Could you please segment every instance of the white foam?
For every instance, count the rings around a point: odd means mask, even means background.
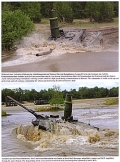
[[[29,142],[34,150],[44,152],[42,151],[53,150],[58,150],[66,147],[66,149],[70,148],[75,150],[79,152],[80,149],[82,152],[86,152],[85,147],[89,148],[89,153],[91,153],[93,147],[96,148],[111,148],[115,149],[118,148],[118,133],[119,132],[115,131],[112,133],[111,134],[112,131],[107,129],[107,130],[102,131],[102,130],[98,132],[97,130],[84,126],[80,125],[74,126],[76,125],[67,122],[65,123],[58,123],[54,124],[54,130],[53,132],[43,131],[39,129],[37,128],[39,127],[29,126],[21,126],[17,128],[17,138],[25,142]],[[89,139],[93,139],[94,140],[89,140]],[[75,132],[74,130],[76,130],[76,134]]]
[[[16,50],[16,56],[21,56],[18,59],[10,61],[4,61],[6,62],[2,63],[2,67],[9,66],[19,65],[24,64],[36,62],[38,62],[50,57],[54,57],[65,54],[66,53],[74,53],[85,52],[90,50],[94,51],[95,50],[100,51],[101,49],[100,47],[99,50],[97,46],[97,48],[93,48],[93,47],[90,49],[82,47],[83,46],[79,43],[67,42],[67,41],[62,43],[54,41],[50,41],[46,40],[43,36],[37,33],[34,33],[28,37],[23,37],[25,38],[21,41],[17,43],[19,44],[15,46],[19,49]],[[49,49],[54,49],[51,54],[41,56],[37,57],[36,54],[39,53],[45,52],[51,50]]]

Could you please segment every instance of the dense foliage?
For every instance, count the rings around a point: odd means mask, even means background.
[[[71,6],[73,11],[73,15],[75,19],[82,19],[87,17],[85,10],[86,6],[86,4],[89,2],[71,2]]]
[[[15,89],[7,89],[7,88],[2,90],[2,102],[6,102],[8,99],[7,100],[7,95],[11,96],[12,97],[21,102],[24,101],[32,101],[35,99],[41,98],[46,100],[51,101],[51,105],[53,101],[56,97],[56,95],[57,93],[59,97],[57,98],[61,98],[65,99],[65,96],[68,91],[66,90],[60,91],[62,90],[54,88],[50,88],[47,90],[40,90],[38,93],[35,89],[27,90],[22,90],[21,88]],[[75,89],[71,89],[69,92],[73,95],[73,99],[85,99],[94,98],[111,97],[118,97],[118,87],[114,87],[110,89],[101,87],[102,88],[95,87],[93,88],[81,87],[77,90]],[[63,100],[59,101],[62,102]]]
[[[59,108],[60,105],[64,103],[64,101],[62,93],[60,90],[60,87],[58,86],[54,86],[52,90],[52,97],[49,101],[50,105],[51,105],[56,108]]]
[[[31,21],[27,15],[23,14],[21,10],[17,10],[13,11],[3,11],[2,14],[2,48],[3,50],[7,50],[11,49],[16,41],[20,39],[28,33],[34,28],[34,24]]]
[[[60,21],[66,21],[64,22],[72,23],[73,21],[73,13],[72,9],[71,4],[70,2],[62,2],[64,3],[58,2],[54,2],[53,7],[54,8],[55,8],[58,14],[58,16],[60,19]]]
[[[41,6],[39,2],[20,2],[20,6],[19,9],[24,13],[28,15],[32,21],[36,23],[40,23],[41,21],[41,16],[42,16],[40,12],[41,10]]]
[[[114,3],[112,2],[90,2],[92,3],[87,3],[85,8],[86,12],[86,13],[90,18],[91,23],[92,21],[99,22],[111,22],[113,20],[114,14]]]
[[[72,22],[74,17],[74,19],[85,18],[90,18],[90,21],[103,22],[110,22],[114,16],[117,16],[118,18],[118,8],[119,2],[115,1],[107,2],[108,1],[102,2],[98,1],[94,2],[90,1],[92,2],[85,1],[87,2],[82,2],[78,1],[80,2],[2,2],[2,10],[7,10],[14,11],[19,9],[28,15],[32,21],[33,20],[35,22],[39,22],[41,21],[41,17],[45,18],[49,18],[49,11],[53,8],[55,8],[58,14],[58,16],[60,20],[64,18],[65,21],[68,22]]]
[[[102,2],[82,2],[78,1],[80,2],[2,2],[2,49],[4,50],[8,50],[12,48],[15,41],[20,39],[33,29],[33,24],[32,22],[36,23],[40,23],[43,17],[44,18],[49,18],[49,11],[53,8],[55,8],[57,12],[58,20],[63,21],[68,23],[72,23],[73,19],[77,19],[90,18],[91,23],[92,22],[110,22],[112,21],[114,16],[118,16],[118,2],[106,2],[108,1]]]

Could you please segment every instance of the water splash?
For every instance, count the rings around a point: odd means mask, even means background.
[[[89,47],[84,47],[79,43],[74,42],[70,42],[66,40],[65,42],[50,41],[44,37],[44,35],[38,33],[34,33],[27,37],[24,37],[22,41],[19,42],[15,45],[17,49],[15,53],[16,56],[19,56],[18,59],[10,61],[5,61],[7,62],[2,63],[2,67],[9,66],[24,64],[28,63],[37,62],[44,60],[51,57],[55,57],[68,53],[77,53],[89,51],[101,51],[101,47],[99,46],[94,47],[94,46],[87,48]],[[36,54],[41,54],[50,50],[51,49],[53,50],[51,54],[43,56],[37,57],[36,58]]]
[[[59,123],[51,124],[51,132],[47,131],[40,130],[37,126],[35,127],[31,125],[26,126],[22,126],[22,125],[17,128],[16,131],[17,138],[22,141],[31,143],[32,146],[35,151],[39,151],[41,152],[49,150],[58,150],[66,147],[66,149],[69,148],[73,149],[73,148],[78,152],[79,150],[83,152],[86,152],[85,148],[89,149],[89,153],[96,153],[93,151],[93,148],[104,148],[118,149],[118,138],[119,134],[118,130],[112,130],[106,129],[98,131],[88,125],[81,124],[79,125],[74,124],[67,122]]]

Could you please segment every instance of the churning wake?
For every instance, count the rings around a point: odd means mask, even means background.
[[[24,37],[22,41],[18,42],[18,43],[16,46],[17,49],[14,55],[19,57],[10,61],[6,61],[2,63],[2,67],[8,66],[12,66],[17,65],[41,61],[51,57],[56,57],[60,55],[62,55],[66,53],[77,53],[89,51],[101,51],[102,48],[100,46],[92,47],[94,46],[87,48],[89,47],[84,47],[79,43],[73,42],[69,42],[71,41],[67,40],[63,42],[58,42],[53,40],[51,41],[47,39],[41,34],[37,33],[34,33],[27,37]],[[40,54],[42,56],[37,57],[36,54]],[[53,51],[49,53],[50,50],[52,50]],[[47,55],[42,55],[46,53]],[[49,54],[47,54],[48,52]]]
[[[118,147],[118,131],[108,129],[100,130],[99,131],[91,126],[82,124],[78,125],[67,122],[59,123],[53,124],[51,125],[52,129],[52,131],[51,132],[38,129],[38,126],[35,127],[31,125],[26,126],[22,126],[22,125],[17,128],[16,129],[16,135],[18,139],[29,143],[33,146],[33,150],[39,151],[56,150],[63,149],[67,151],[68,147],[72,152],[72,149],[76,150],[77,154],[79,155],[80,152],[86,152],[86,148],[89,149],[89,153],[95,153],[94,149],[92,148],[102,148],[117,149]]]

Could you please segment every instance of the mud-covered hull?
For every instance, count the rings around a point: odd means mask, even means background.
[[[38,130],[39,129],[51,132],[55,131],[54,130],[54,126],[58,124],[64,125],[63,126],[63,128],[66,124],[67,123],[69,129],[69,125],[71,128],[71,124],[73,128],[78,127],[76,126],[80,127],[84,127],[84,129],[88,129],[86,128],[91,129],[93,129],[99,131],[99,128],[95,126],[92,126],[89,124],[81,122],[76,119],[69,121],[65,121],[59,118],[57,119],[53,118],[55,119],[52,118],[47,119],[49,120],[38,120],[32,121],[32,123],[34,126],[38,126]]]

